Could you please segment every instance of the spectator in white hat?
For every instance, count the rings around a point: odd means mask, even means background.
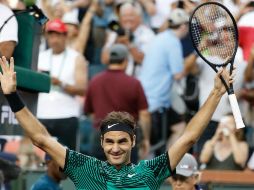
[[[174,190],[178,189],[185,190],[200,190],[200,188],[198,184],[200,176],[200,173],[198,169],[198,164],[195,158],[190,154],[188,153],[187,152],[178,164],[176,168],[175,173],[172,177],[171,180],[172,189]]]

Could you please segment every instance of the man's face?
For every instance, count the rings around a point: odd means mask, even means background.
[[[172,189],[175,190],[195,190],[195,185],[197,181],[195,177],[195,176],[186,177],[181,175],[174,175],[171,179]]]
[[[126,30],[131,30],[132,32],[136,30],[135,29],[139,26],[140,22],[141,22],[140,17],[133,9],[125,9],[127,10],[123,10],[120,14],[120,23],[122,27]]]
[[[135,135],[133,141],[134,142],[132,142],[129,134],[125,132],[121,131],[111,131],[104,134],[104,138],[102,138],[101,144],[107,159],[110,164],[115,166],[118,168],[120,168],[122,164],[126,164],[130,163],[131,150],[134,145],[135,139]]]
[[[64,49],[65,47],[66,38],[66,34],[59,33],[55,32],[48,32],[47,34],[47,38],[49,46],[49,47],[53,49],[53,52],[58,52]]]

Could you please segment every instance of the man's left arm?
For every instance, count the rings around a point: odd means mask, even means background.
[[[144,139],[149,140],[150,136],[151,124],[151,118],[150,114],[147,109],[142,109],[144,110],[140,110],[139,113],[139,125],[141,126],[143,133]]]
[[[176,142],[176,143],[171,146],[168,151],[171,168],[173,171],[183,156],[192,146],[200,137],[207,126],[213,114],[217,107],[222,96],[226,91],[226,90],[219,77],[221,74],[226,79],[227,83],[232,83],[233,81],[232,76],[229,77],[229,76],[228,72],[224,69],[218,72],[216,76],[214,84],[214,88],[211,92],[207,100],[201,108],[188,124],[183,134]]]
[[[150,149],[150,140],[151,122],[151,115],[149,111],[148,110],[148,104],[144,91],[140,82],[138,82],[137,93],[138,91],[138,101],[137,103],[139,111],[139,120],[139,124],[141,127],[143,135],[143,140],[140,153],[142,157],[141,159],[146,158],[144,157],[148,156]]]
[[[85,60],[83,56],[81,54],[77,56],[75,64],[76,64],[75,69],[75,83],[74,85],[64,84],[62,83],[60,84],[64,91],[68,93],[69,94],[73,95],[77,95],[84,96],[86,88],[87,88],[88,80],[88,78],[87,73],[88,73],[87,69],[87,65]]]
[[[133,46],[132,44],[128,46],[130,52],[133,57],[133,58],[135,62],[135,63],[140,64],[141,64],[144,58],[144,53],[140,50],[134,45]]]
[[[147,156],[148,156],[150,149],[150,138],[151,122],[151,118],[150,114],[147,109],[144,109],[139,111],[139,124],[141,127],[143,135],[143,140],[141,146],[141,151],[142,151],[140,155],[142,156],[141,159],[143,159]]]

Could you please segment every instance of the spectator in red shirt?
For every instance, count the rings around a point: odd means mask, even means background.
[[[143,158],[147,156],[149,152],[150,142],[149,144],[150,119],[150,115],[148,111],[148,106],[146,98],[142,87],[139,81],[133,77],[126,75],[124,72],[128,62],[127,59],[129,53],[127,47],[121,44],[116,44],[111,47],[110,52],[110,63],[107,70],[99,74],[90,81],[85,102],[84,113],[93,115],[93,126],[98,129],[99,125],[101,121],[109,112],[114,111],[124,111],[130,113],[134,117],[138,124],[141,128],[142,134],[142,142],[140,142],[140,154]],[[92,146],[92,155],[96,157],[101,159],[105,158],[102,151],[97,150],[102,147],[98,144],[100,136],[99,130],[96,130],[95,131]],[[137,151],[133,151],[132,157],[134,162],[138,160]]]

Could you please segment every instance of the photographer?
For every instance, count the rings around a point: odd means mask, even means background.
[[[236,130],[234,118],[232,114],[228,114],[222,118],[216,131],[212,139],[207,141],[204,146],[201,152],[200,157],[200,161],[202,164],[206,164],[206,169],[212,169],[217,170],[215,169],[230,170],[240,170],[244,169],[246,162],[248,158],[248,145],[244,138],[244,133],[243,129]]]
[[[142,17],[142,10],[139,4],[124,3],[120,6],[119,11],[119,22],[112,23],[108,26],[115,30],[113,30],[109,33],[105,44],[103,50],[101,58],[103,64],[109,64],[109,48],[115,43],[120,43],[125,45],[129,48],[130,54],[128,60],[128,65],[126,71],[126,73],[130,75],[137,76],[139,72],[139,68],[142,63],[144,56],[144,52],[147,46],[148,42],[152,40],[154,36],[154,34],[152,30],[143,24]]]

